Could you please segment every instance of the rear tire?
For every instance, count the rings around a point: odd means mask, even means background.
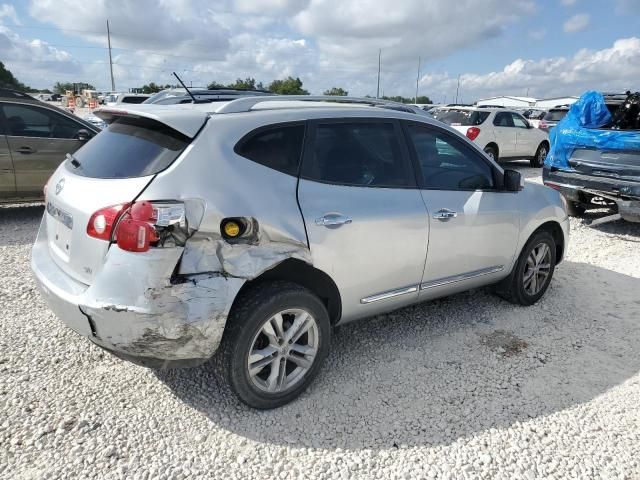
[[[492,159],[497,162],[499,161],[498,151],[497,151],[496,147],[492,146],[493,145],[489,145],[484,148],[484,152]]]
[[[523,248],[512,273],[498,288],[498,293],[507,300],[513,303],[525,306],[533,305],[544,295],[552,279],[556,262],[556,244],[552,235],[547,231],[541,231],[534,234]]]
[[[231,389],[244,404],[257,409],[272,409],[287,404],[299,396],[315,378],[329,350],[331,331],[329,317],[325,306],[315,294],[305,288],[293,283],[278,281],[254,285],[239,297],[229,316],[221,345],[217,355],[218,366]],[[300,329],[305,332],[297,338]]]
[[[534,158],[531,159],[530,162],[531,167],[538,168],[543,167],[546,157],[548,153],[548,146],[546,142],[542,142],[539,146],[535,154]]]

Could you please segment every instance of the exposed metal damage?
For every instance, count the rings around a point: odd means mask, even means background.
[[[153,249],[143,254],[126,252],[114,246],[108,252],[109,258],[97,282],[91,286],[93,300],[90,306],[81,306],[81,311],[90,321],[94,342],[108,349],[133,356],[167,360],[201,359],[205,360],[211,357],[219,345],[232,303],[244,283],[255,278],[290,257],[311,263],[310,252],[305,244],[273,234],[279,241],[275,241],[262,229],[249,242],[228,243],[218,234],[197,233],[190,237],[183,246]],[[113,304],[116,297],[119,304]]]

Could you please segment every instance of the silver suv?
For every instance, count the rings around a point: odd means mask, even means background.
[[[46,211],[32,254],[32,267],[44,298],[57,316],[73,330],[120,357],[154,368],[198,365],[212,358],[239,399],[255,408],[274,408],[293,400],[312,382],[329,350],[332,326],[488,284],[516,304],[531,305],[543,296],[567,245],[569,224],[560,193],[541,185],[521,182],[520,173],[503,169],[461,134],[436,121],[372,99],[247,97],[224,103],[173,105],[126,105],[96,111],[110,125],[60,166],[47,185]]]

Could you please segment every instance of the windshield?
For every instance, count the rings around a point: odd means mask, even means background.
[[[475,126],[480,125],[489,117],[489,112],[483,111],[452,110],[441,114],[437,118],[439,120],[452,126]]]
[[[156,174],[171,165],[189,143],[190,139],[184,135],[159,122],[150,119],[140,118],[135,119],[123,117],[115,120],[105,129],[75,153],[73,158],[67,160],[65,164],[67,169],[75,174],[87,177],[109,179],[139,177]]]

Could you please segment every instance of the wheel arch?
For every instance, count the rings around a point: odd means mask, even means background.
[[[484,150],[489,147],[490,147],[494,149],[496,153],[496,161],[499,157],[500,151],[499,147],[496,142],[492,141],[488,143],[487,144],[483,149]]]
[[[561,225],[556,221],[547,221],[541,225],[535,230],[531,234],[527,240],[527,242],[537,233],[542,231],[546,231],[550,233],[554,239],[556,246],[556,265],[560,263],[564,257],[565,247],[565,240],[563,231]]]
[[[246,290],[251,288],[260,283],[279,280],[292,282],[306,288],[316,294],[325,305],[332,325],[334,325],[340,320],[342,310],[340,293],[338,287],[329,275],[303,261],[292,258],[288,258],[273,268],[268,270],[256,278],[246,282],[242,287],[236,296],[231,308],[234,308],[238,300]]]

